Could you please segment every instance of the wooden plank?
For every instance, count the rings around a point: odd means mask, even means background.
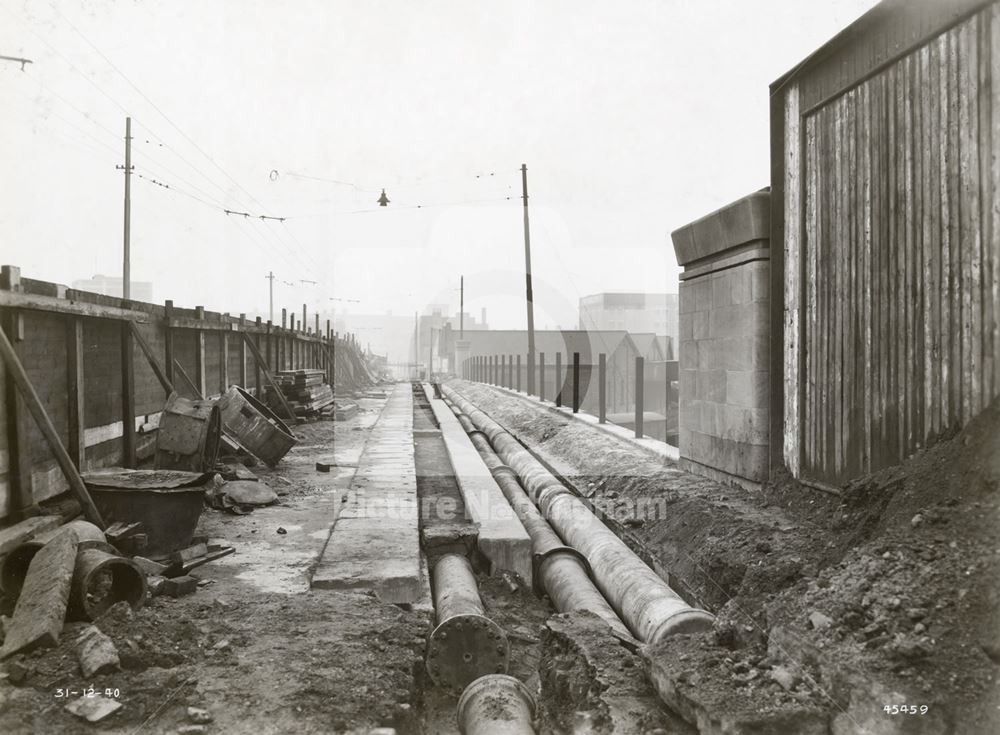
[[[32,462],[28,440],[29,428],[27,407],[19,392],[13,375],[8,369],[5,373],[4,389],[6,393],[6,429],[8,464],[8,478],[10,490],[9,507],[13,515],[18,515],[21,511],[34,505],[32,473]],[[13,346],[24,340],[23,316],[13,309],[5,309],[2,315],[2,329],[8,336]],[[12,347],[16,355],[18,348]],[[0,284],[1,288],[8,284]]]
[[[135,416],[134,353],[132,334],[133,323],[127,321],[122,323],[120,331],[121,379],[121,407],[123,432],[122,437],[123,466],[134,469],[137,465],[135,435]]]
[[[247,349],[244,341],[240,338],[239,343],[239,352],[240,366],[238,379],[241,387],[248,388],[247,379],[248,379],[247,360]],[[245,313],[241,313],[239,317],[239,324],[241,332],[245,331],[246,323],[246,317]]]
[[[85,486],[81,477],[50,420],[39,397],[25,372],[5,331],[0,329],[0,357],[4,362],[8,373],[14,381],[39,429],[46,441],[66,479],[81,505],[85,517],[92,523],[103,529],[105,525]]]
[[[929,99],[933,91],[929,86],[927,71],[929,48],[923,47],[915,56],[913,87],[916,91],[915,120],[915,172],[917,204],[916,226],[917,230],[917,282],[920,294],[917,324],[917,349],[918,399],[915,440],[920,447],[926,446],[930,415],[932,371],[928,353],[931,344],[930,317],[932,293],[930,282],[931,261],[929,257],[929,198],[928,163],[930,147],[929,132],[926,121]]]
[[[948,113],[949,117],[948,168],[947,172],[949,209],[950,285],[950,316],[952,395],[952,412],[948,428],[960,426],[964,412],[963,380],[964,376],[963,355],[962,294],[961,190],[960,186],[959,127],[958,111],[960,91],[958,79],[958,61],[957,40],[953,34],[947,34],[948,44]]]
[[[1000,228],[1000,156],[992,155],[1000,144],[1000,6],[992,5],[989,15],[990,19],[989,27],[985,34],[987,41],[983,46],[984,51],[989,50],[988,76],[991,82],[989,93],[990,101],[987,110],[986,140],[988,144],[983,151],[991,156],[984,201],[989,204],[989,210],[986,214],[985,240],[990,257],[990,266],[985,280],[991,306],[991,328],[988,354],[992,356],[992,367],[990,396],[1000,395],[1000,255],[995,246]]]
[[[83,332],[83,318],[73,316],[66,319],[67,417],[67,431],[68,443],[67,450],[71,459],[79,471],[84,469],[86,455],[84,410],[85,402],[84,385]]]
[[[172,382],[160,364],[152,350],[141,334],[136,324],[129,323],[134,340],[138,344],[155,376],[158,380],[168,397],[174,390]]]
[[[903,249],[902,220],[903,181],[900,173],[902,169],[899,153],[899,148],[902,135],[900,119],[903,94],[896,68],[892,67],[887,72],[890,82],[891,96],[889,116],[890,130],[889,169],[891,205],[890,210],[890,230],[888,243],[890,250],[890,297],[891,301],[889,338],[891,351],[890,394],[891,408],[889,425],[890,437],[887,460],[892,465],[901,454],[901,440],[902,436],[901,407],[904,402],[902,373],[904,369],[902,354],[904,346],[902,336],[903,309],[902,266]]]
[[[928,45],[927,52],[928,92],[923,95],[927,105],[925,124],[928,131],[927,161],[928,211],[929,227],[927,233],[930,264],[930,307],[927,317],[931,339],[928,354],[931,380],[929,432],[933,438],[941,433],[943,388],[942,376],[943,366],[941,319],[942,287],[942,255],[940,231],[940,183],[942,176],[940,161],[941,140],[940,135],[940,95],[941,79],[940,68],[941,60],[939,43],[935,42]]]
[[[168,299],[165,303],[164,334],[164,353],[165,375],[167,382],[172,384],[174,381],[174,366],[175,362],[174,355],[173,332],[169,325],[173,314],[173,301]]]
[[[846,419],[848,430],[845,449],[847,477],[853,477],[860,473],[864,463],[859,448],[863,443],[864,425],[864,410],[858,404],[862,397],[864,354],[866,347],[862,335],[862,320],[864,313],[864,294],[860,286],[861,276],[861,263],[863,258],[864,174],[861,162],[862,154],[860,149],[866,142],[860,139],[862,128],[860,118],[864,111],[861,90],[855,89],[851,96],[851,124],[850,128],[851,144],[851,233],[850,278],[851,310],[848,360],[850,369],[848,412]]]
[[[817,359],[816,348],[816,263],[815,252],[817,233],[816,224],[820,186],[816,136],[817,116],[812,116],[806,119],[803,127],[806,147],[805,166],[805,176],[810,183],[805,188],[805,224],[804,253],[807,269],[805,289],[806,295],[803,318],[806,324],[803,373],[805,381],[803,404],[804,423],[803,440],[803,465],[810,468],[814,467],[816,456],[815,439],[816,435],[815,406],[816,383],[815,368]]]
[[[914,325],[916,300],[920,296],[913,286],[914,272],[914,227],[913,128],[912,56],[908,56],[900,61],[900,84],[903,100],[900,112],[902,137],[899,147],[903,157],[902,184],[903,198],[901,214],[903,270],[902,277],[903,302],[902,349],[903,364],[901,410],[902,439],[900,461],[911,453],[913,430],[913,412],[916,393],[914,382]]]
[[[968,35],[964,26],[955,35],[957,54],[958,149],[959,235],[961,266],[961,319],[960,334],[962,362],[962,410],[960,419],[963,425],[971,419],[974,413],[977,382],[974,376],[977,364],[972,346],[973,338],[972,332],[974,304],[972,298],[976,283],[973,272],[974,248],[974,226],[971,215],[973,193],[969,184],[971,153],[970,129],[972,125],[969,103],[970,96],[969,51]]]
[[[863,180],[863,259],[862,263],[863,315],[863,355],[861,368],[863,372],[863,384],[862,389],[864,418],[863,437],[861,442],[862,472],[871,473],[872,415],[874,407],[873,386],[873,295],[873,201],[874,193],[872,169],[874,156],[873,151],[872,118],[873,104],[872,85],[867,84],[862,87],[862,106],[863,110],[861,140],[862,159],[861,164]]]
[[[951,296],[953,292],[951,267],[950,224],[950,195],[948,177],[948,147],[950,142],[949,125],[950,74],[948,66],[949,51],[948,36],[942,36],[936,46],[939,53],[939,63],[936,67],[939,93],[938,106],[938,187],[940,255],[940,296],[939,321],[940,345],[939,363],[941,370],[941,382],[940,389],[941,411],[939,431],[943,433],[951,426],[952,408],[954,404],[953,393],[953,378],[951,374],[952,347],[951,342]]]
[[[14,308],[96,318],[146,322],[150,321],[152,317],[145,312],[61,298],[38,295],[0,289],[0,307]]]
[[[195,339],[195,382],[199,393],[207,396],[206,350],[205,333],[198,329]]]
[[[174,363],[175,372],[179,374],[197,399],[202,400],[205,398],[195,383],[176,359],[175,358]]]
[[[288,403],[283,393],[275,383],[267,366],[263,363],[263,359],[256,344],[251,339],[249,335],[244,334],[243,338],[250,349],[258,366],[263,373],[264,377],[271,389],[275,394],[293,425],[298,423],[298,418]]]
[[[204,317],[187,317],[175,316],[170,319],[168,323],[171,328],[182,329],[188,329],[202,331],[210,331],[233,332],[239,331],[238,325],[232,322],[220,320],[219,321],[205,320]]]
[[[230,384],[229,365],[229,338],[227,333],[223,332],[220,336],[220,394],[225,392],[228,388]]]

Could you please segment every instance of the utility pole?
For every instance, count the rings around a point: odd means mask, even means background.
[[[528,395],[534,395],[534,373],[533,369],[535,356],[535,343],[533,309],[533,298],[531,268],[529,220],[528,208],[527,171],[526,165],[522,164],[521,170],[522,176],[523,206],[525,253],[526,292],[527,312],[528,344]]]
[[[124,197],[123,258],[123,299],[130,300],[130,181],[132,172],[131,157],[131,118],[126,116],[125,155],[125,166],[115,166],[119,169],[124,169],[125,176]]]
[[[264,278],[269,280],[269,318],[271,322],[274,322],[273,288],[275,277],[273,271],[269,271],[269,274]]]
[[[464,275],[460,277],[460,339],[464,339]]]

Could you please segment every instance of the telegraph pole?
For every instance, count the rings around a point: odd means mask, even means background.
[[[528,340],[528,383],[527,388],[529,396],[534,394],[534,373],[533,369],[535,357],[534,322],[533,313],[533,298],[531,269],[527,179],[527,167],[523,163],[521,168],[522,178],[523,206],[525,252],[526,293]]]
[[[126,300],[130,299],[130,181],[132,172],[131,157],[131,118],[126,116],[125,155],[125,165],[116,167],[124,170],[125,175],[124,198],[123,258],[123,298]]]
[[[269,274],[264,278],[269,280],[269,318],[272,323],[274,322],[273,288],[275,277],[273,271],[269,271]]]

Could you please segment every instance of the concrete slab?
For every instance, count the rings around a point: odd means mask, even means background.
[[[470,518],[479,525],[478,548],[491,563],[491,573],[507,570],[517,573],[528,585],[532,584],[532,544],[529,536],[456,416],[444,401],[433,397],[433,391],[425,383],[424,387],[437,422]]]
[[[0,651],[0,659],[4,659],[20,651],[26,651],[39,646],[55,646],[63,627],[75,565],[78,542],[75,533],[60,533],[45,545],[32,559],[7,632],[3,647]]]
[[[386,603],[417,603],[426,593],[420,567],[419,520],[412,434],[412,394],[409,384],[397,384],[393,389],[362,451],[346,503],[340,514],[311,580],[312,589],[371,589]]]

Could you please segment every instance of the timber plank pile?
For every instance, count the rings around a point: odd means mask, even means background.
[[[334,395],[332,387],[324,381],[325,374],[323,370],[315,369],[298,369],[294,370],[280,371],[275,374],[275,382],[298,417],[313,417],[319,415],[330,415],[334,410]],[[271,396],[272,405],[279,400],[275,396]]]

